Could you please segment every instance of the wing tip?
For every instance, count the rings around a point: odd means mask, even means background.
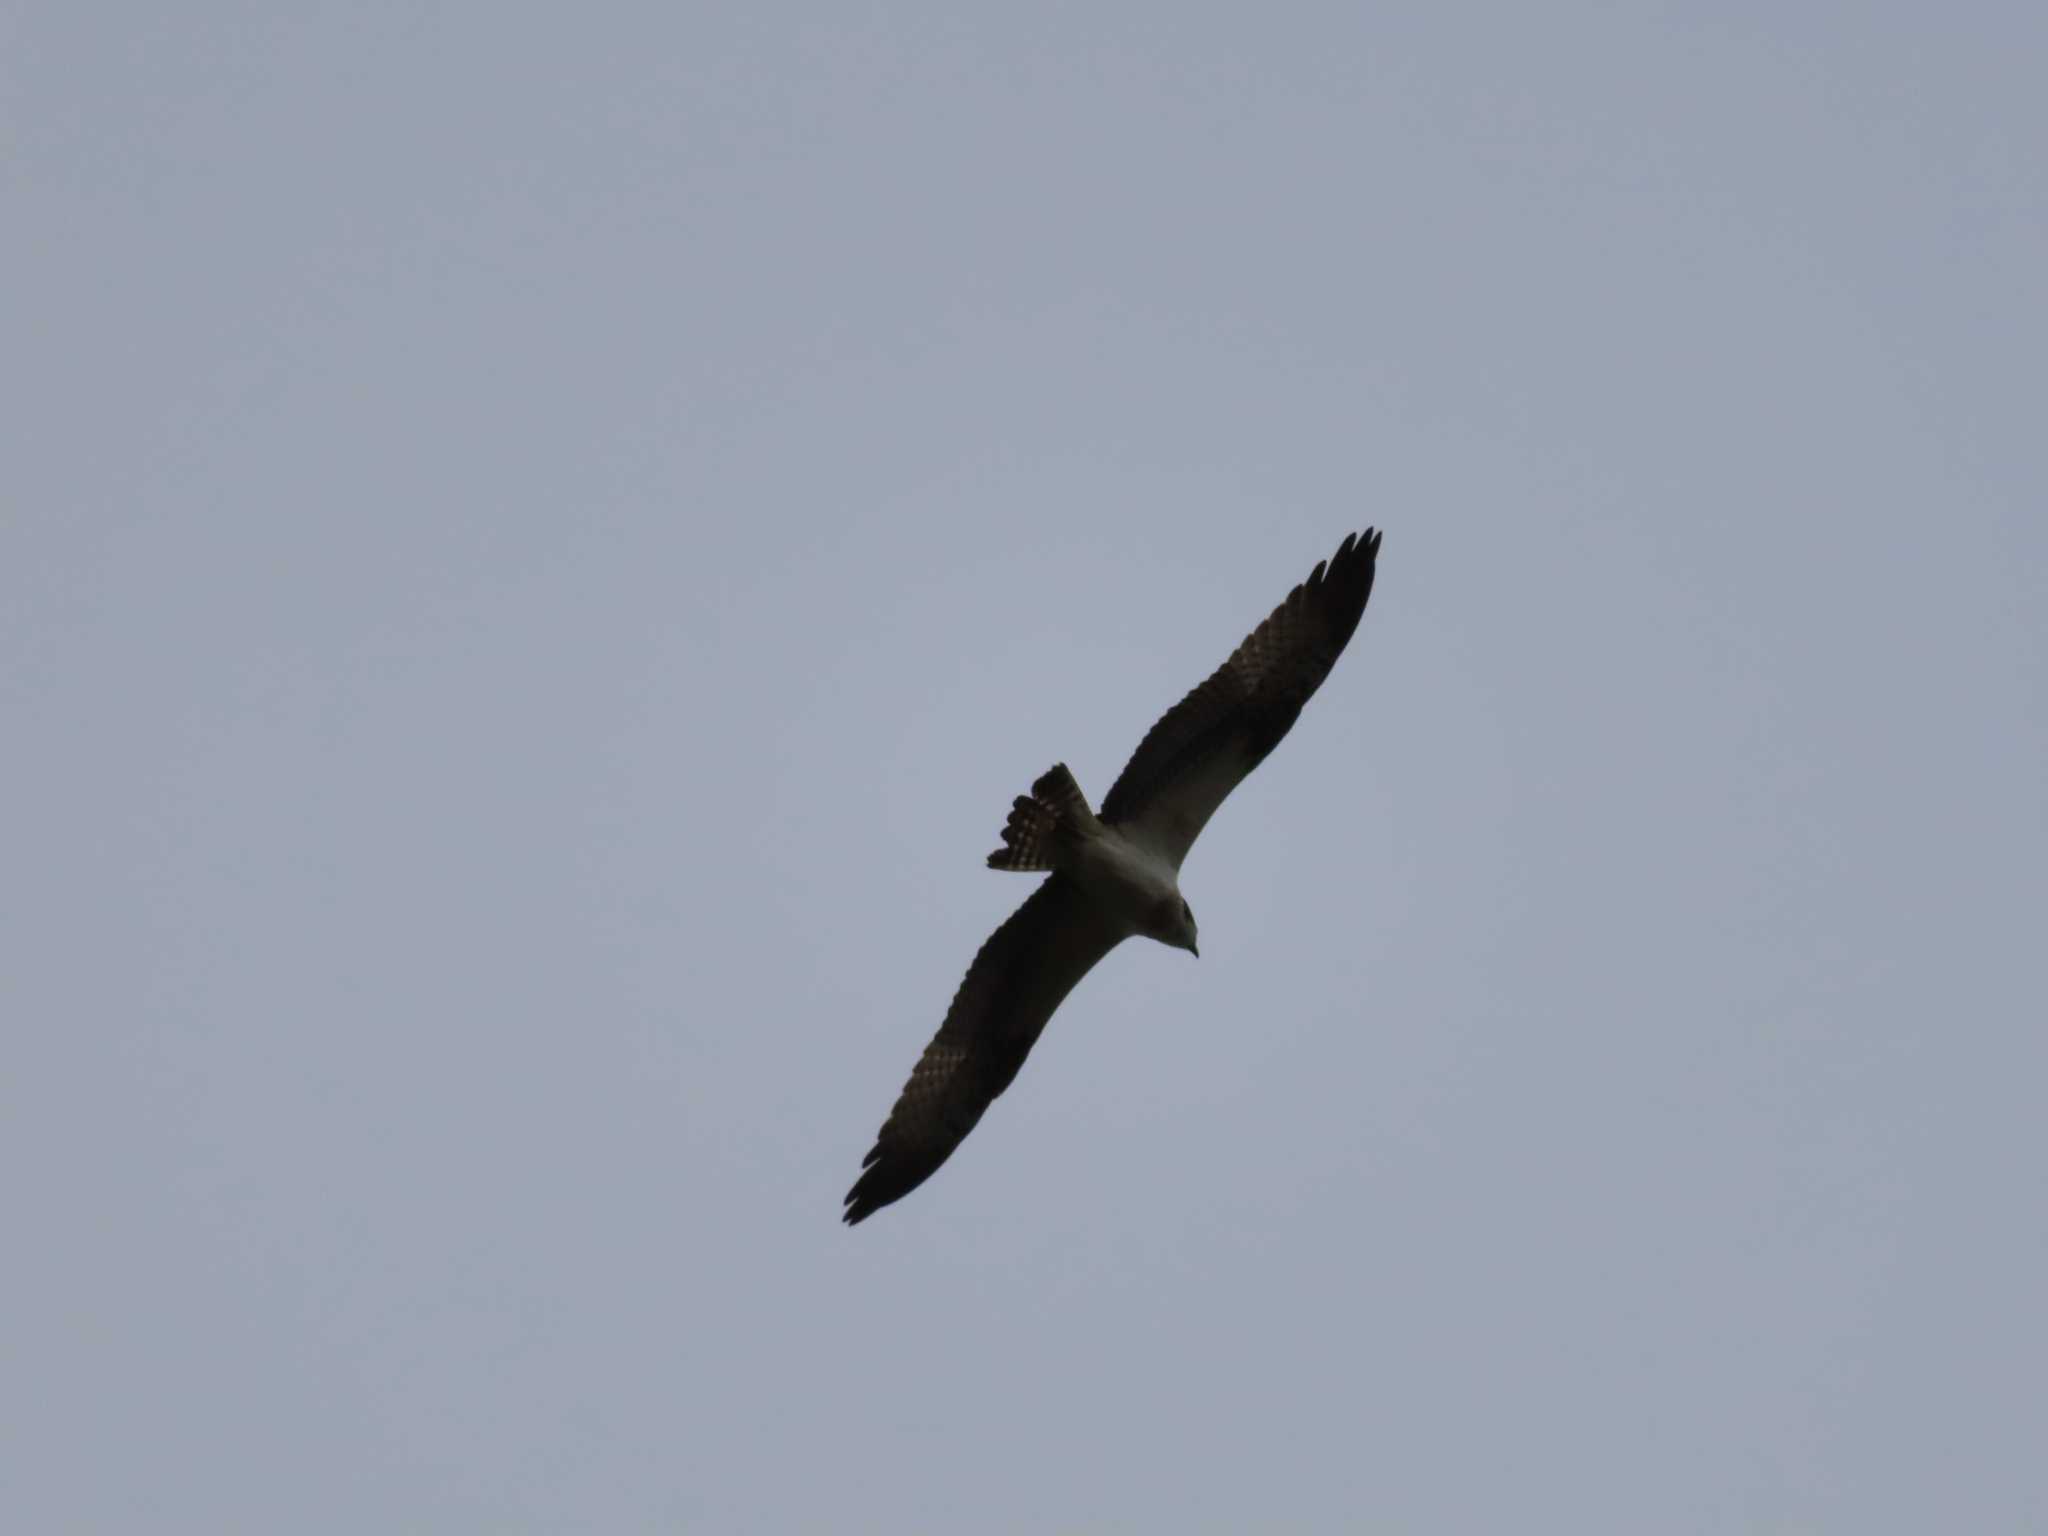
[[[1348,534],[1330,564],[1328,584],[1341,599],[1341,607],[1353,626],[1365,607],[1371,591],[1381,539],[1380,531],[1370,526],[1361,534]]]
[[[872,1171],[865,1171],[843,1197],[841,1219],[849,1226],[857,1225],[889,1201],[876,1198]],[[880,1152],[879,1145],[863,1162],[863,1170],[871,1170]]]
[[[1332,557],[1318,562],[1306,578],[1289,593],[1287,603],[1294,604],[1315,599],[1326,587],[1337,586],[1362,569],[1369,579],[1380,548],[1381,532],[1369,525],[1364,531],[1347,533]]]
[[[920,1186],[937,1166],[918,1171],[899,1161],[892,1163],[882,1159],[883,1148],[878,1144],[863,1162],[864,1171],[844,1197],[841,1218],[848,1226],[857,1225],[875,1212],[899,1200]]]
[[[1381,531],[1369,525],[1362,533],[1347,534],[1331,562],[1333,569],[1340,564],[1349,564],[1360,558],[1369,563],[1376,558],[1381,542]]]

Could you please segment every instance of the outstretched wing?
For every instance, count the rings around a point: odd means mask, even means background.
[[[864,1171],[845,1198],[844,1220],[854,1224],[915,1189],[942,1165],[1016,1075],[1052,1014],[1080,979],[1126,935],[1101,906],[1063,874],[1053,873],[983,944],[954,997],[943,1024],[922,1055],[863,1163]]]
[[[1101,805],[1101,818],[1179,866],[1193,842],[1228,793],[1272,751],[1328,674],[1357,627],[1372,588],[1380,536],[1369,528],[1363,537],[1350,536],[1251,633],[1219,669],[1172,708],[1150,730]]]

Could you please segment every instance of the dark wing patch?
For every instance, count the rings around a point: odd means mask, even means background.
[[[1053,874],[983,944],[956,993],[942,1025],[913,1070],[845,1202],[844,1220],[855,1224],[916,1188],[941,1166],[1016,1075],[1053,1012],[1085,974],[1126,935],[1065,875]]]
[[[1329,673],[1357,627],[1373,586],[1380,535],[1369,528],[1363,537],[1349,535],[1329,562],[1321,562],[1208,679],[1188,694],[1152,727],[1102,803],[1101,820],[1130,832],[1179,863],[1222,799],[1283,740],[1305,704]]]

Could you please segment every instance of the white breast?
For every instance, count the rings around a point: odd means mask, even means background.
[[[1164,900],[1180,901],[1176,872],[1165,858],[1122,835],[1116,828],[1105,826],[1100,836],[1088,839],[1070,872],[1135,933],[1146,928],[1146,915]]]

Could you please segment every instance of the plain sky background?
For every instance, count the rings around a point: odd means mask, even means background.
[[[1992,1531],[2048,1528],[2048,997],[2041,970],[2048,891],[2047,11],[2038,5],[763,6],[200,4],[7,7],[4,19],[0,757],[0,1506],[16,1531]],[[838,1202],[978,943],[1030,886],[982,868],[1014,794],[1057,757],[1099,798],[1143,732],[1351,528],[1386,529],[1378,589],[1357,639],[1289,739],[1214,821],[1186,867],[1204,958],[1132,942],[1085,981],[966,1148],[924,1189],[850,1232]]]

